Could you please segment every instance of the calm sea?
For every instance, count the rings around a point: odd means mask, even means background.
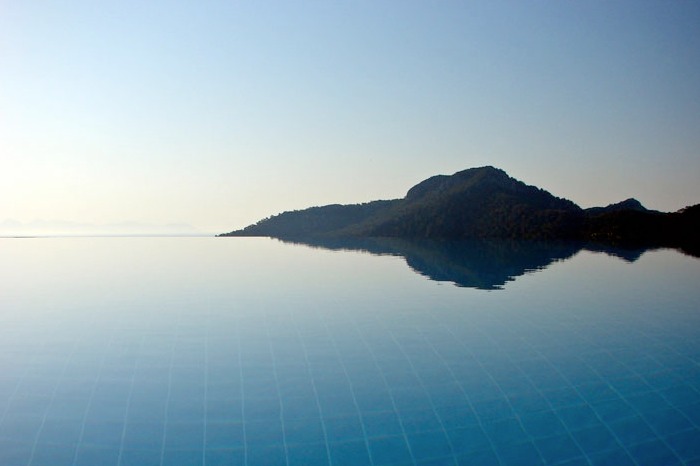
[[[700,464],[700,260],[673,250],[639,251],[594,251],[568,243],[434,242],[367,240],[304,243],[255,238],[0,238],[0,465],[463,465],[607,464],[612,465]]]

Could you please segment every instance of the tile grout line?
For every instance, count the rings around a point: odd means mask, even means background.
[[[324,319],[324,327],[331,337],[330,337],[334,350],[343,369],[343,372],[350,388],[351,393],[354,405],[359,419],[364,442],[368,457],[370,460],[370,466],[374,465],[369,446],[369,442],[364,421],[363,416],[356,398],[354,385],[347,370],[347,366],[338,348],[337,342],[330,331],[327,323]]]
[[[168,387],[166,393],[163,420],[163,434],[161,440],[161,444],[160,465],[165,466],[164,462],[166,446],[168,423],[169,418],[168,413],[170,406],[172,387],[172,383],[176,344],[179,337],[180,327],[180,317],[179,315],[175,327],[175,333],[173,336],[171,344],[170,358],[168,368]]]
[[[284,408],[281,396],[279,378],[277,370],[277,364],[273,347],[272,341],[270,337],[269,320],[270,317],[268,311],[265,314],[265,333],[272,362],[272,369],[275,381],[275,385],[280,411],[280,421],[282,428],[282,439],[285,456],[285,464],[289,466],[289,448],[287,442],[286,428],[284,420]]]
[[[208,415],[208,402],[209,380],[209,336],[210,324],[211,302],[208,302],[204,328],[204,380],[203,419],[202,446],[202,465],[206,466],[207,450],[207,437]]]
[[[127,402],[127,405],[125,410],[123,430],[122,429],[117,466],[121,465],[123,456],[129,413],[131,405],[131,401],[134,391],[137,370],[139,365],[138,357],[134,363]],[[138,354],[141,354],[141,352],[145,338],[142,334],[138,346]]]
[[[241,412],[243,436],[243,465],[248,466],[248,446],[246,430],[245,405],[245,388],[244,379],[243,362],[241,336],[241,322],[239,316],[238,321],[238,325],[236,328],[236,338],[239,368],[240,387],[241,395]]]
[[[78,345],[76,340],[74,341],[72,347],[71,352],[65,362],[52,392],[50,401],[44,413],[41,424],[36,434],[28,462],[28,465],[31,465],[34,459],[38,442],[45,424],[49,411],[55,402],[56,394],[60,385],[61,381],[64,377],[71,359],[75,353]]]
[[[92,406],[95,393],[101,379],[103,370],[107,356],[107,351],[105,351],[102,356],[98,370],[98,372],[92,387],[90,397],[83,416],[81,428],[73,460],[73,464],[77,463],[83,438],[85,431],[85,425],[87,421],[88,414]],[[110,338],[107,344],[107,350],[110,347],[114,339],[114,333],[110,333]]]
[[[332,464],[332,462],[328,440],[327,430],[325,424],[323,412],[320,402],[312,368],[309,361],[307,345],[300,331],[299,326],[295,323],[294,327],[296,331],[297,338],[299,338],[302,348],[306,366],[308,367],[310,376],[311,384],[316,404],[320,417],[320,421],[325,445],[326,455],[329,464]]]

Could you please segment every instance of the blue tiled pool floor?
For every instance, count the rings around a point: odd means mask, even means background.
[[[4,347],[4,365],[14,368],[1,377],[0,463],[23,465],[168,464],[334,465],[355,464],[387,465],[410,464],[689,464],[700,461],[700,371],[696,352],[688,353],[656,335],[639,332],[631,342],[603,328],[580,337],[573,320],[553,336],[537,322],[514,320],[508,332],[492,330],[497,317],[435,312],[384,317],[363,313],[342,317],[312,311],[299,318],[292,312],[272,312],[262,315],[221,310],[190,321],[186,312],[177,313],[176,323],[153,322],[136,327],[127,317],[98,329],[99,336],[67,340],[64,335],[38,343],[27,341]]]
[[[605,270],[623,266],[589,263],[563,270],[571,275],[565,281],[542,273],[519,288],[491,293],[436,285],[397,266],[396,275],[375,273],[373,267],[393,264],[390,259],[289,249],[295,260],[277,258],[285,246],[261,244],[258,252],[277,247],[268,256],[237,264],[244,247],[233,241],[234,254],[222,255],[220,243],[202,246],[201,253],[185,252],[179,263],[192,267],[203,260],[211,270],[201,280],[184,266],[172,268],[180,275],[160,277],[162,259],[148,256],[155,240],[139,249],[150,269],[133,278],[131,268],[115,277],[104,271],[89,287],[57,282],[65,262],[40,280],[48,296],[34,299],[30,291],[0,297],[0,465],[20,466],[103,465],[479,465],[700,465],[700,300],[695,287],[670,279],[659,284],[654,262],[633,277]],[[627,280],[619,284],[597,279],[604,273]],[[668,256],[661,254],[656,259],[669,271]],[[180,253],[179,243],[173,242],[168,253]],[[87,243],[76,242],[68,258]],[[90,254],[102,251],[99,241]],[[266,259],[268,269],[255,268]]]

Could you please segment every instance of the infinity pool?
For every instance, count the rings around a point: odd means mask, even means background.
[[[651,251],[626,259],[582,249],[551,253],[551,259],[524,266],[512,249],[477,262],[442,263],[442,255],[421,249],[436,274],[422,272],[407,254],[376,255],[356,250],[331,250],[262,239],[226,238],[0,238],[0,465],[464,465],[606,464],[613,465],[700,464],[700,260],[671,250]],[[458,268],[461,280],[449,278]]]

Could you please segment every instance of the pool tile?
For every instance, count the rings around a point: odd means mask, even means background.
[[[130,448],[139,449],[155,449],[160,451],[163,439],[164,431],[165,427],[163,423],[143,422],[129,422],[126,426],[124,436],[124,444]]]
[[[327,438],[329,442],[340,442],[348,440],[364,439],[365,436],[362,423],[358,415],[346,415],[348,416],[343,416],[324,418],[324,422]]]
[[[206,387],[207,393],[207,397],[209,400],[220,399],[224,399],[241,398],[241,381],[238,379],[224,379],[224,380],[209,382]]]
[[[605,426],[601,425],[596,427],[591,427],[579,430],[573,431],[572,436],[585,453],[590,454],[607,451],[620,448],[620,445],[612,432]]]
[[[447,433],[454,452],[460,454],[465,454],[471,452],[491,450],[491,442],[489,438],[480,426],[470,426],[447,430]]]
[[[555,409],[577,406],[585,404],[585,401],[573,387],[567,384],[566,386],[562,387],[544,390],[542,392],[548,403]]]
[[[207,420],[212,421],[243,421],[243,403],[242,399],[236,398],[210,399],[207,400],[205,414]]]
[[[428,385],[425,388],[430,398],[431,404],[435,407],[444,407],[465,405],[467,401],[461,386],[456,382],[451,383]]]
[[[185,399],[176,401],[171,399],[169,404],[168,404],[166,413],[169,420],[180,421],[186,421],[194,419],[203,419],[206,411],[206,405],[203,399]]]
[[[401,411],[400,415],[400,419],[403,430],[407,433],[431,431],[442,429],[442,425],[436,413],[431,409],[423,409],[419,410]]]
[[[601,425],[601,422],[591,407],[587,405],[578,405],[559,409],[555,412],[566,426],[569,429],[573,431]]]
[[[307,444],[287,445],[287,455],[289,466],[329,465],[328,452],[325,443],[305,443]]]
[[[451,457],[452,451],[449,440],[443,431],[432,431],[430,432],[420,432],[407,434],[408,441],[414,458],[417,460],[424,460],[432,458],[444,458]]]
[[[292,397],[283,397],[281,401],[285,419],[303,419],[307,418],[316,419],[320,418],[319,401],[313,396],[296,396]]]
[[[639,464],[669,465],[676,464],[681,464],[680,460],[670,448],[665,443],[657,439],[628,447],[628,450],[632,457],[636,459]]]
[[[517,419],[512,418],[482,424],[483,429],[495,446],[513,444],[520,444],[529,439],[528,436]]]
[[[0,464],[15,465],[20,465],[27,464],[31,457],[33,445],[28,442],[9,440],[0,438]]]
[[[389,392],[384,390],[373,392],[355,392],[355,397],[359,408],[362,413],[382,412],[393,408],[393,403],[392,398]],[[332,415],[332,412],[327,414]]]
[[[461,381],[460,383],[468,399],[474,402],[489,400],[493,400],[502,396],[496,383],[486,378],[475,379],[471,378],[465,381]]]
[[[656,439],[656,435],[642,418],[638,416],[632,418],[628,418],[610,423],[608,425],[611,430],[618,438],[623,445],[623,446],[627,446],[636,444],[651,440]]]
[[[457,464],[456,459],[452,456],[446,456],[444,457],[435,458],[420,460],[416,460],[415,463],[408,463],[413,464],[416,466],[456,466]]]
[[[592,406],[595,412],[602,421],[607,422],[611,422],[622,419],[632,417],[638,415],[638,411],[625,401],[621,399],[615,399],[611,400],[603,401],[592,404]]]
[[[396,370],[388,371],[384,374],[384,377],[388,386],[393,389],[402,388],[408,388],[420,385],[422,381],[411,368],[397,371]]]
[[[671,408],[667,401],[660,395],[656,392],[646,392],[643,393],[632,395],[625,398],[625,401],[641,413]]]
[[[567,430],[555,412],[551,411],[539,411],[541,412],[530,413],[520,416],[519,418],[526,432],[533,438],[542,438],[565,434]]]
[[[570,382],[563,376],[550,368],[548,373],[538,374],[535,376],[531,376],[535,386],[542,391],[546,391],[564,389],[570,386]]]
[[[203,460],[203,451],[196,449],[184,449],[178,448],[176,449],[165,449],[163,453],[161,464],[171,466],[188,466],[201,464]]]
[[[508,397],[515,395],[530,393],[536,393],[538,390],[533,384],[530,378],[524,375],[520,375],[514,372],[504,374],[497,378],[496,380],[501,391]]]
[[[457,464],[460,466],[501,466],[502,464],[495,453],[489,449],[490,450],[476,451],[474,452],[456,455]]]
[[[210,449],[208,448],[205,453],[206,466],[244,466],[245,462],[245,451],[241,448],[214,448]],[[138,464],[134,464],[134,466],[139,466]]]
[[[245,398],[243,407],[244,415],[246,420],[256,420],[263,421],[280,418],[282,409],[279,398]]]
[[[618,449],[595,453],[588,456],[592,466],[639,466],[638,463],[623,450]]]
[[[615,379],[611,379],[609,382],[612,387],[624,396],[628,396],[653,391],[653,388],[645,381],[643,377],[634,375],[630,377]]]
[[[393,390],[391,394],[396,407],[399,411],[410,410],[414,409],[418,406],[430,406],[430,399],[425,391],[420,387],[412,387],[410,388],[402,388]]]
[[[497,445],[496,448],[499,458],[504,465],[520,466],[521,465],[536,465],[542,463],[542,458],[534,444],[532,442],[526,441],[526,442],[503,444]]]
[[[246,449],[247,464],[251,465],[280,466],[287,464],[287,458],[285,450],[282,445],[256,445]]]
[[[693,428],[694,426],[682,412],[672,408],[649,411],[646,411],[641,414],[643,418],[658,435],[666,436]]]
[[[44,422],[37,440],[37,445],[60,444],[70,444],[75,445],[78,443],[83,427],[82,421],[71,421],[52,418],[49,418]]]
[[[362,415],[362,420],[367,438],[398,435],[404,433],[398,415],[392,411],[383,411],[385,412],[367,413]]]
[[[0,424],[0,440],[12,440],[24,442],[36,438],[40,431],[43,421],[43,416],[19,414],[5,414],[2,424]]]
[[[582,384],[577,386],[578,392],[582,394],[587,403],[592,404],[603,401],[620,399],[618,393],[605,381],[598,381]]]
[[[92,395],[93,400],[119,400],[125,403],[128,398],[132,387],[131,378],[124,380],[120,380],[116,381],[107,379],[107,380],[103,377],[98,385],[94,387]]]
[[[661,390],[671,388],[678,385],[682,385],[684,380],[682,377],[673,370],[663,370],[655,373],[643,375],[643,377],[646,383],[655,390]]]
[[[582,360],[583,358],[589,366],[602,376],[608,379],[615,377],[619,378],[633,376],[634,374],[630,369],[621,362],[612,358],[606,351],[605,353],[590,354],[590,358],[583,354]]]
[[[127,416],[128,408],[127,400],[107,400],[93,400],[88,410],[86,417],[87,420],[96,422],[105,421],[122,421]]]
[[[283,427],[281,421],[278,419],[270,419],[268,420],[254,420],[245,422],[245,436],[247,444],[254,446],[266,446],[283,445]]]
[[[208,422],[206,426],[206,445],[207,449],[214,448],[222,449],[227,448],[242,448],[244,445],[244,426],[242,422],[236,421],[226,422],[228,421],[216,421],[214,422]]]
[[[562,375],[576,385],[589,382],[594,382],[599,380],[599,375],[583,361],[578,356],[574,357],[563,357],[560,355],[553,354],[552,361],[561,375]]]
[[[100,464],[116,464],[119,457],[120,448],[113,448],[82,444],[78,446],[75,465],[80,466],[92,466]]]
[[[472,405],[474,411],[482,422],[491,422],[515,417],[515,413],[512,408],[509,402],[506,398],[497,398],[493,399],[474,402]]]
[[[170,422],[166,424],[165,447],[167,449],[199,450],[203,448],[204,442],[204,422]]]
[[[89,397],[70,397],[59,397],[47,408],[46,415],[47,420],[48,419],[70,421],[77,421],[82,422],[89,405]]]
[[[91,421],[85,423],[82,435],[82,442],[87,444],[118,448],[121,445],[124,426],[123,422],[109,421],[99,422]]]
[[[321,444],[325,443],[325,439],[323,427],[320,419],[306,418],[308,419],[285,419],[284,424],[285,441],[287,445],[298,444]]]
[[[697,440],[700,438],[700,429],[696,428],[688,430],[670,435],[665,438],[666,443],[671,447],[678,457],[684,461],[695,460],[700,460],[700,441]]]
[[[516,413],[520,415],[542,411],[551,410],[551,403],[537,390],[531,391],[527,391],[522,393],[512,394],[508,396],[511,405]]]
[[[332,396],[338,396],[345,395],[350,396],[351,392],[349,384],[345,378],[344,374],[328,378],[314,379],[314,388],[319,397]]]
[[[569,461],[580,460],[584,458],[584,455],[572,437],[567,434],[561,434],[535,440],[535,444],[546,464],[563,464]]]
[[[450,429],[460,427],[471,426],[478,425],[480,421],[472,409],[468,406],[461,405],[461,406],[440,407],[436,407],[435,411],[445,429]]]
[[[700,426],[700,402],[695,402],[697,403],[690,404],[683,407],[679,408],[688,419],[693,422],[696,426]]]
[[[276,383],[273,376],[269,381],[264,379],[260,380],[254,380],[246,382],[247,379],[244,378],[244,385],[243,392],[245,401],[254,400],[254,401],[263,400],[278,399],[279,395],[278,391],[275,385]]]
[[[412,463],[413,459],[403,436],[385,436],[387,437],[369,438],[369,448],[373,464],[377,466],[382,465],[387,465],[397,463]]]
[[[336,416],[353,414],[357,412],[357,408],[355,400],[351,392],[342,395],[336,393],[331,395],[319,396],[318,402],[325,417],[326,416]],[[311,415],[318,411],[318,408],[311,408],[310,411]]]
[[[682,409],[700,402],[700,393],[693,387],[689,384],[679,385],[664,389],[659,392],[668,402],[677,408]]]
[[[30,465],[35,466],[51,465],[52,466],[72,465],[74,461],[77,443],[62,444],[46,444],[36,449],[32,458]],[[3,461],[3,456],[0,452],[0,464],[5,464],[9,465],[16,464],[28,464],[25,462],[9,462]]]
[[[329,447],[330,453],[333,465],[364,466],[371,464],[371,462],[367,446],[364,440],[351,440],[353,441],[337,442],[330,442]]]

